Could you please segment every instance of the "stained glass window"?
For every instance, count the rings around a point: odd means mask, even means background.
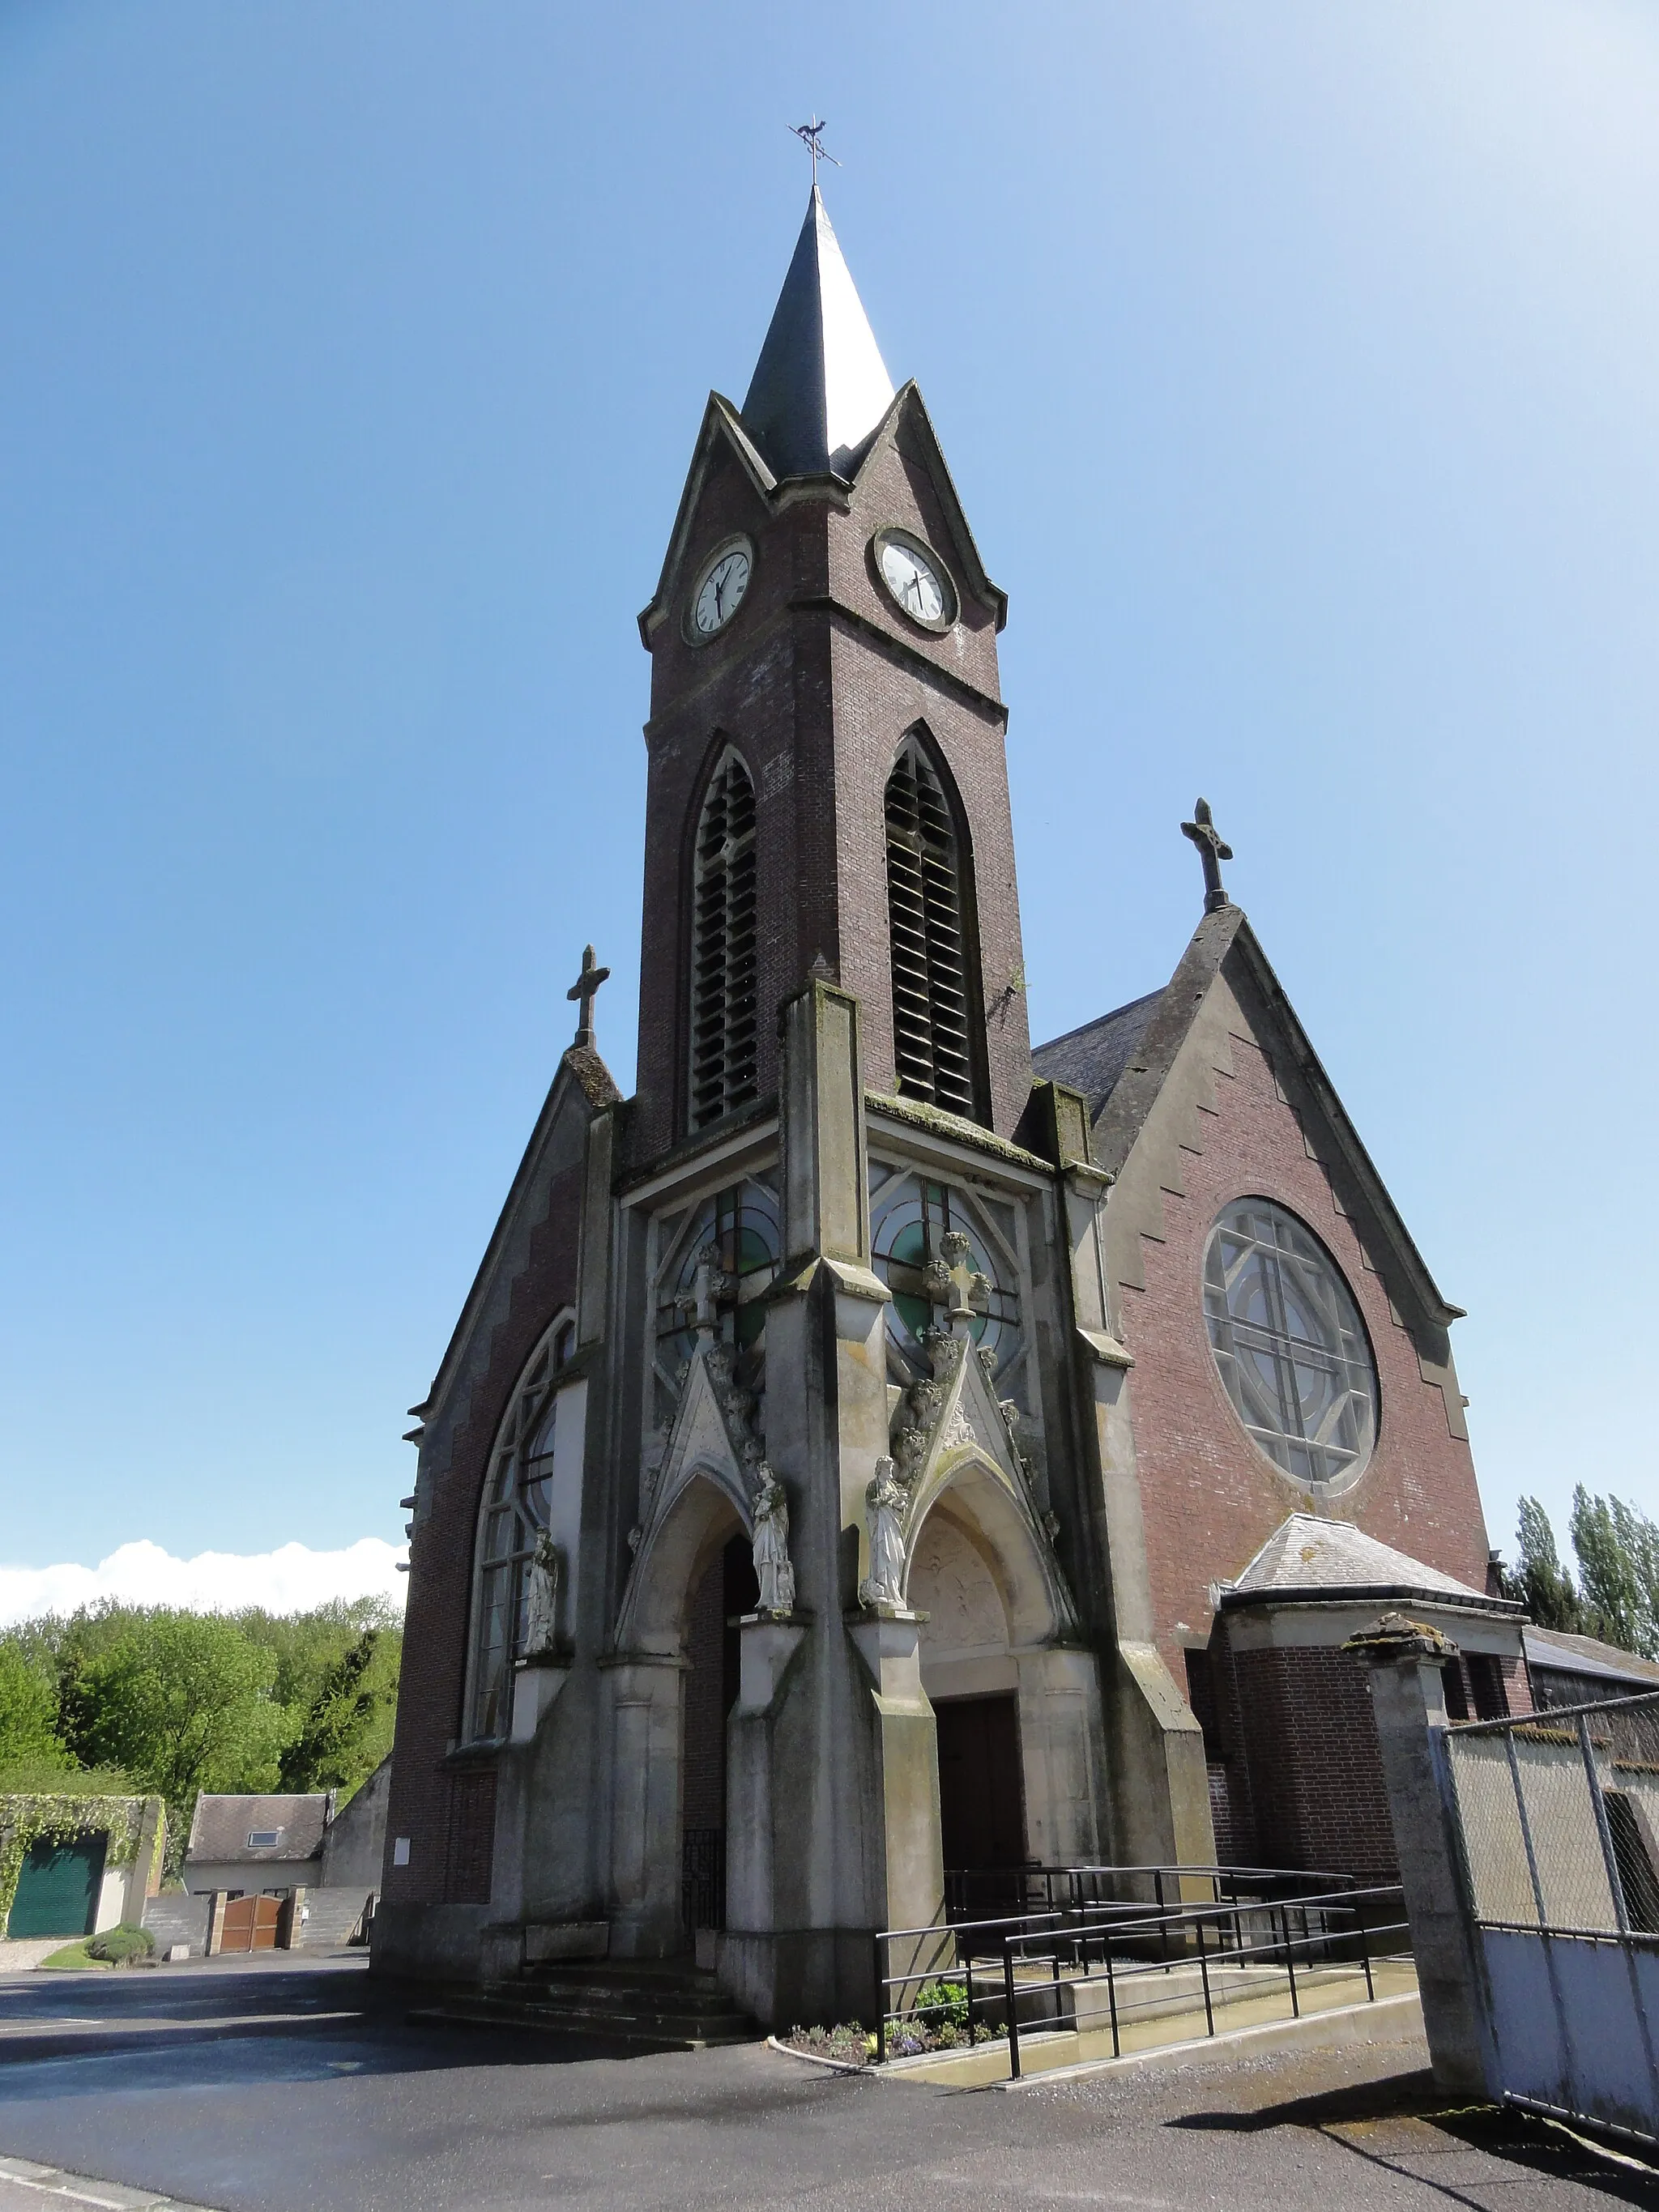
[[[887,1309],[889,1335],[913,1368],[923,1371],[922,1332],[943,1322],[943,1310],[928,1301],[923,1277],[930,1261],[943,1260],[942,1240],[947,1231],[959,1231],[969,1238],[968,1267],[986,1276],[990,1286],[988,1312],[975,1318],[971,1330],[978,1345],[990,1347],[1000,1371],[1018,1341],[1020,1311],[1012,1249],[1012,1221],[1000,1236],[960,1189],[917,1175],[892,1170],[872,1160],[872,1234],[874,1268],[895,1295]]]
[[[1264,1199],[1239,1200],[1224,1211],[1210,1234],[1206,1257],[1204,1297],[1209,1340],[1229,1395],[1251,1438],[1283,1471],[1302,1484],[1345,1486],[1362,1473],[1374,1447],[1377,1425],[1377,1381],[1371,1349],[1357,1306],[1340,1271],[1313,1232],[1285,1209]]]
[[[481,1514],[478,1545],[471,1734],[476,1741],[504,1737],[510,1725],[512,1662],[523,1644],[527,1568],[539,1535],[548,1527],[557,1412],[556,1379],[574,1347],[574,1328],[567,1322],[551,1333],[529,1363],[498,1437]]]

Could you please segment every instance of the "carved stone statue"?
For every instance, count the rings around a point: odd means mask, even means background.
[[[546,1529],[538,1535],[536,1547],[526,1566],[525,1628],[523,1656],[527,1658],[543,1656],[551,1650],[556,1635],[559,1593],[562,1570],[562,1555]]]
[[[866,1490],[866,1526],[870,1558],[870,1573],[860,1585],[859,1595],[861,1605],[902,1607],[906,1559],[902,1527],[906,1496],[896,1479],[893,1460],[885,1456],[877,1459],[874,1477]]]
[[[757,1611],[763,1614],[787,1617],[793,1613],[795,1601],[795,1577],[788,1551],[789,1516],[787,1498],[775,1474],[763,1460],[760,1464],[761,1480],[753,1504],[752,1557],[759,1588]]]

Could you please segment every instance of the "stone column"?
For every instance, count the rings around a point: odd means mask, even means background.
[[[680,1764],[684,1658],[679,1655],[639,1652],[617,1656],[601,1668],[611,1723],[609,1835],[611,1951],[617,1957],[672,1956],[682,1948],[681,1888],[682,1867]]]
[[[1131,1355],[1114,1329],[1104,1220],[1113,1179],[1087,1157],[1087,1118],[1070,1109],[1071,1095],[1054,1085],[1054,1147],[1061,1174],[1078,1372],[1085,1396],[1085,1432],[1092,1443],[1098,1539],[1104,1552],[1099,1583],[1111,1591],[1110,1644],[1103,1686],[1111,1765],[1111,1850],[1121,1863],[1212,1865],[1216,1856],[1202,1730],[1154,1643],[1154,1619],[1129,1399]],[[1209,1883],[1195,1879],[1183,1886],[1190,1902],[1208,1901]]]
[[[1369,1662],[1371,1694],[1429,2046],[1436,2081],[1443,2089],[1486,2097],[1499,2094],[1488,2027],[1489,2000],[1462,1875],[1443,1740],[1447,1720],[1441,1669],[1457,1656],[1457,1646],[1433,1628],[1392,1613],[1342,1648]]]
[[[765,1451],[788,1498],[797,1605],[790,1621],[744,1626],[742,1692],[728,1734],[728,1924],[720,1951],[721,1976],[764,2021],[870,2018],[874,2000],[872,1936],[928,1888],[894,1873],[938,1861],[938,1798],[932,1712],[919,1688],[892,1688],[893,1653],[860,1656],[866,1625],[857,1604],[866,1488],[889,1440],[884,1311],[889,1292],[871,1268],[866,1139],[857,1000],[826,979],[814,979],[783,1003],[781,1091],[784,1259],[767,1317]]]

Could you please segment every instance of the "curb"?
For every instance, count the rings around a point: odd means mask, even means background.
[[[0,2158],[0,2180],[35,2191],[61,2205],[99,2207],[100,2212],[210,2212],[210,2209],[150,2191],[19,2159]]]
[[[767,2046],[785,2056],[807,2064],[844,2075],[875,2074],[878,2069],[871,2065],[860,2065],[803,2051],[781,2040],[773,2034],[765,2039]]]

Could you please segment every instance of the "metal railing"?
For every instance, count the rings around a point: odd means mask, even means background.
[[[725,1831],[720,1828],[688,1828],[683,1832],[682,1863],[682,1919],[688,1936],[701,1929],[719,1929],[724,1927],[726,1886],[725,1856]]]
[[[1070,2003],[1073,2025],[1079,2016],[1077,1988],[1103,1987],[1115,2057],[1121,2052],[1120,1988],[1127,1980],[1195,1967],[1194,1998],[1201,1991],[1207,2033],[1215,2032],[1212,1964],[1283,1963],[1293,2014],[1299,2010],[1297,1965],[1350,1951],[1363,1969],[1368,1996],[1376,1993],[1371,1963],[1376,1939],[1403,1932],[1399,1887],[1360,1889],[1352,1877],[1284,1869],[1166,1865],[990,1870],[1016,1910],[970,1918],[961,1910],[979,1874],[956,1872],[948,1877],[947,1918],[929,1927],[882,1931],[875,1939],[877,2063],[948,2019],[967,2042],[1009,2039],[1012,2071],[1018,2075],[1018,2034],[1050,2024]],[[1208,1903],[1192,1898],[1194,1888],[1208,1888]]]
[[[1161,1912],[1176,1905],[1197,1902],[1189,1893],[1198,1885],[1208,1888],[1211,1901],[1218,1904],[1237,1899],[1256,1900],[1352,1886],[1354,1878],[1335,1874],[1215,1864],[1088,1865],[1052,1868],[1032,1863],[1017,1868],[949,1869],[945,1877],[945,1920],[962,1923],[1043,1911],[1079,1911],[1100,1905],[1152,1907]]]
[[[1170,1974],[1168,1948],[1172,1936],[1195,1972],[1207,2039],[1217,2034],[1217,2002],[1269,1996],[1282,1970],[1291,2019],[1301,2018],[1304,1984],[1322,1969],[1359,1966],[1368,2002],[1376,1999],[1375,1946],[1380,1937],[1408,1936],[1400,1886],[1349,1887],[1286,1900],[1177,1908],[1095,1930],[1088,1928],[1004,1939],[1002,1997],[1006,2015],[1011,2078],[1021,2079],[1021,2033],[1083,2032],[1079,1992],[1103,1987],[1113,2057],[1122,2056],[1124,2012],[1135,2010],[1134,1994],[1151,1976]],[[1031,1983],[1019,1984],[1018,1966],[1036,1960],[1048,1963],[1054,2010],[1021,2020],[1022,2010],[1030,2011]],[[1166,1955],[1158,1960],[1117,1955],[1123,1946],[1153,1931]],[[1214,1984],[1218,1972],[1229,1978],[1219,1993]]]

